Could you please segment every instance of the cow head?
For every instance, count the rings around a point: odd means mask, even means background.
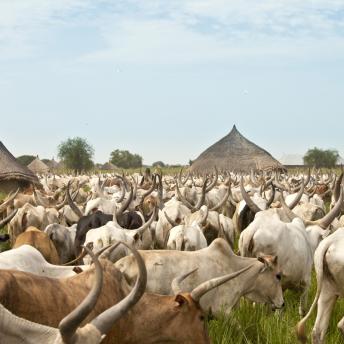
[[[254,284],[255,291],[250,293],[246,296],[254,302],[265,303],[271,304],[275,308],[280,308],[284,306],[283,294],[281,280],[282,276],[281,271],[278,264],[278,260],[277,256],[271,256],[267,255],[263,256],[261,255],[257,258],[262,264],[261,270]]]

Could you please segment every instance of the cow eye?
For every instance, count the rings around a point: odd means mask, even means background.
[[[277,281],[278,279],[280,282],[281,278],[281,274],[276,274]]]
[[[205,317],[202,315],[199,317],[201,321],[204,321]]]

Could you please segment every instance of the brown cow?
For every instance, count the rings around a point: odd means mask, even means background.
[[[30,226],[24,232],[17,236],[16,240],[13,247],[14,249],[23,245],[30,245],[36,248],[44,257],[49,263],[57,265],[60,264],[60,259],[58,253],[54,244],[47,234],[36,228],[37,227]]]

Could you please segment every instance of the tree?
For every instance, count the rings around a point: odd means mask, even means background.
[[[313,149],[309,149],[304,156],[303,159],[305,165],[314,166],[317,168],[322,167],[330,168],[335,166],[339,158],[339,154],[337,150],[332,149],[324,150],[314,147]]]
[[[29,155],[23,155],[21,156],[20,156],[16,158],[19,163],[25,166],[29,165],[36,157],[37,156]]]
[[[155,167],[165,167],[165,164],[161,161],[157,161],[153,163],[152,166]]]
[[[72,169],[77,173],[91,169],[93,167],[93,163],[92,159],[94,152],[93,148],[85,139],[78,137],[73,138],[69,138],[61,143],[58,147],[58,156],[63,162],[66,167]]]
[[[110,155],[110,162],[115,165],[122,168],[135,168],[142,167],[142,160],[143,160],[141,156],[137,154],[133,154],[126,150],[121,150],[117,149],[113,151],[112,151]]]

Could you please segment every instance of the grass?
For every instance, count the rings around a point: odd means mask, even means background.
[[[298,314],[299,294],[292,291],[287,291],[284,293],[286,306],[282,312],[273,312],[265,305],[254,304],[242,299],[238,308],[233,310],[229,316],[222,315],[217,319],[208,321],[208,328],[210,336],[214,344],[293,344],[298,343],[295,333],[295,327],[300,318]],[[343,300],[338,300],[332,315],[326,338],[326,344],[337,344],[344,343],[344,341],[336,327],[338,322],[344,315],[344,304]],[[315,310],[311,317],[307,323],[307,333],[309,339],[315,319],[316,312]],[[309,295],[309,306],[311,305],[316,291],[316,282],[313,276],[311,289]]]

